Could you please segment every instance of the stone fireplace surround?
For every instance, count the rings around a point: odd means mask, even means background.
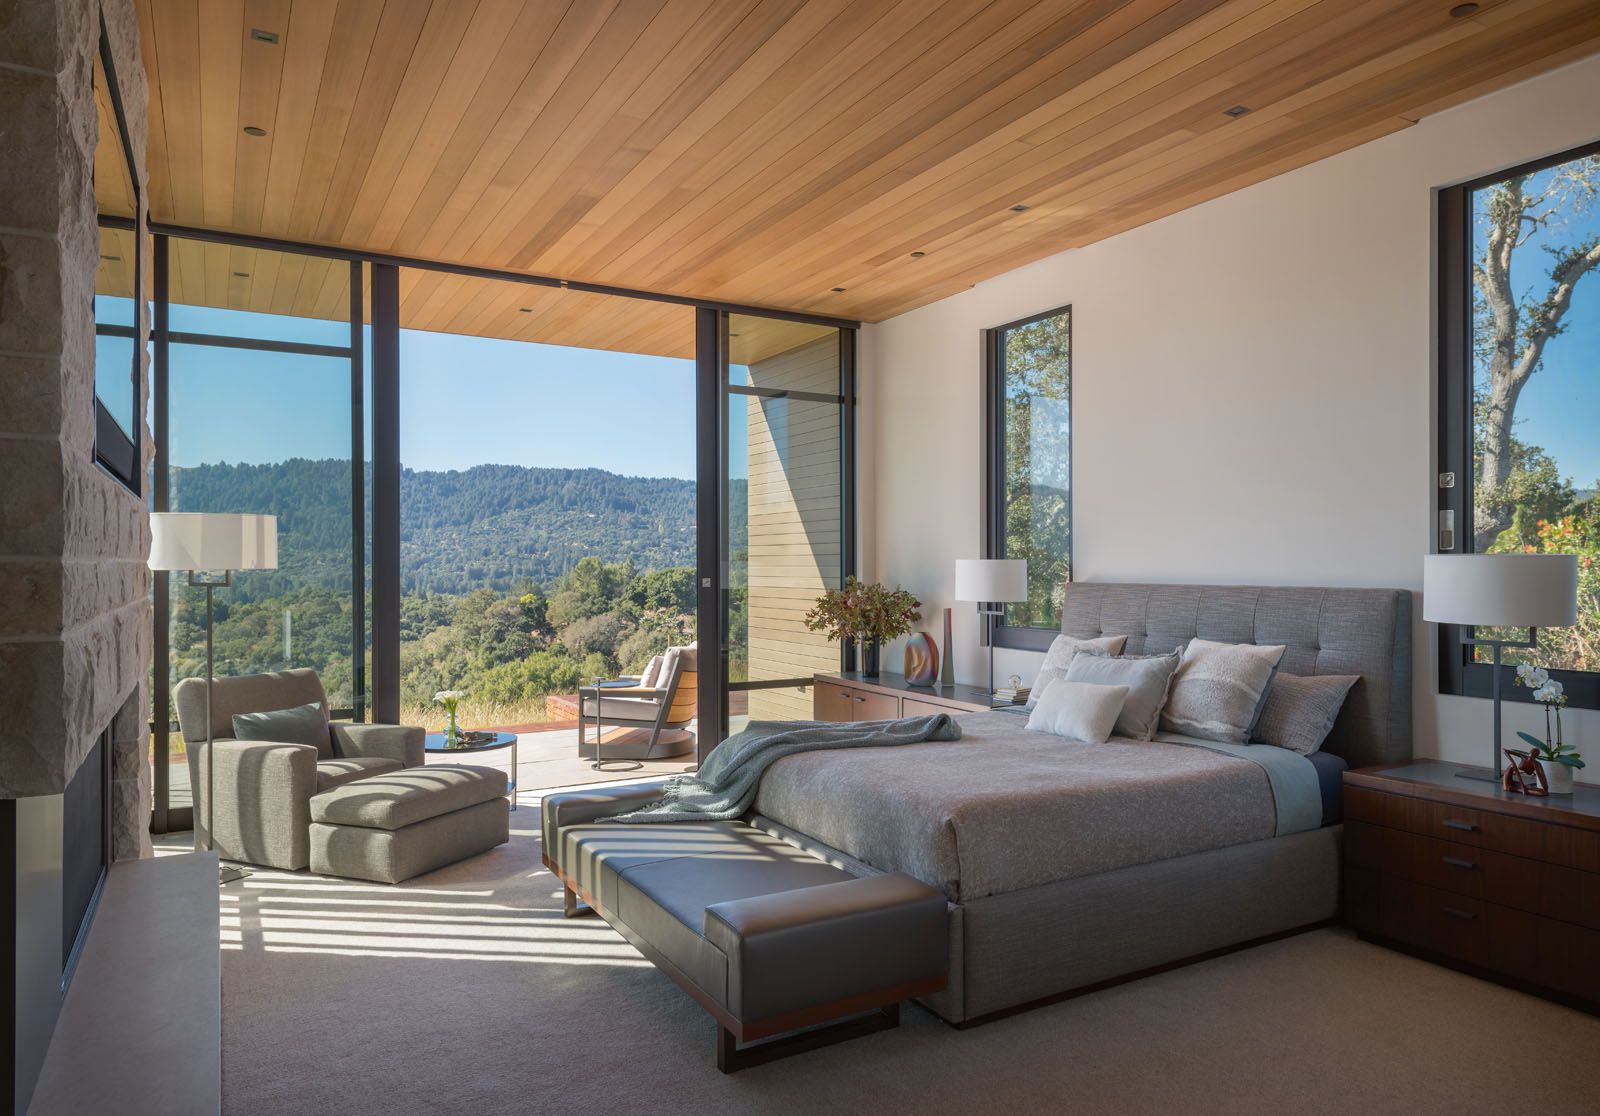
[[[10,893],[5,898],[8,985],[11,1042],[0,1054],[16,1088],[0,1098],[0,1114],[25,1104],[61,1003],[60,803],[67,784],[108,726],[111,758],[111,850],[114,861],[148,856],[151,783],[146,722],[152,643],[147,505],[94,462],[94,289],[100,248],[93,174],[99,128],[92,73],[103,20],[130,135],[139,190],[146,195],[147,91],[133,0],[0,0],[0,306],[0,751],[0,815],[10,830],[16,863],[0,867]],[[141,370],[137,414],[145,415],[148,367]],[[149,315],[140,307],[138,352],[145,352]]]

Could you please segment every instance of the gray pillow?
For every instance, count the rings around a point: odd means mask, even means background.
[[[1111,657],[1083,650],[1074,657],[1066,675],[1068,681],[1127,687],[1128,693],[1114,728],[1115,735],[1138,740],[1150,740],[1158,727],[1160,713],[1166,702],[1170,683],[1181,657],[1178,651],[1163,655],[1128,657]]]
[[[1205,740],[1239,744],[1248,741],[1274,670],[1285,650],[1285,645],[1232,644],[1196,638],[1190,641],[1172,681],[1171,693],[1159,719],[1163,730]]]
[[[1082,650],[1117,656],[1122,653],[1128,637],[1124,635],[1103,636],[1090,639],[1081,639],[1063,634],[1055,638],[1033,683],[1027,703],[1029,710],[1036,706],[1042,694],[1052,682],[1064,678],[1072,660]]]
[[[312,745],[322,751],[330,746],[328,724],[324,717],[320,703],[314,703],[272,711],[233,715],[232,720],[235,739]]]
[[[1360,676],[1338,675],[1299,676],[1279,672],[1274,678],[1267,692],[1265,704],[1253,737],[1256,742],[1284,747],[1307,757],[1319,750],[1333,726],[1350,690]]]

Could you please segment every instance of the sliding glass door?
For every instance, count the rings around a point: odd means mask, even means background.
[[[831,326],[737,313],[722,313],[722,457],[725,651],[727,729],[738,732],[749,720],[810,719],[812,676],[841,669],[841,648],[804,625],[804,618],[822,590],[838,587],[851,565],[851,524],[848,517],[849,398],[854,334]]]

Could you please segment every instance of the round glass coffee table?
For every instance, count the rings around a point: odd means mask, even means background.
[[[511,752],[508,780],[508,792],[512,810],[516,809],[518,738],[515,733],[492,731],[465,734],[469,738],[453,746],[447,745],[445,733],[428,733],[425,738],[425,753],[435,755],[468,756],[473,754],[510,748]]]

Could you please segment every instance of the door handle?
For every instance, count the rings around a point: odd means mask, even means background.
[[[1450,856],[1444,856],[1442,859],[1443,863],[1450,866],[1463,869],[1474,869],[1476,866],[1475,862],[1462,858]]]
[[[1477,824],[1459,820],[1446,818],[1442,823],[1444,827],[1455,830],[1467,832],[1476,832],[1479,828]]]

